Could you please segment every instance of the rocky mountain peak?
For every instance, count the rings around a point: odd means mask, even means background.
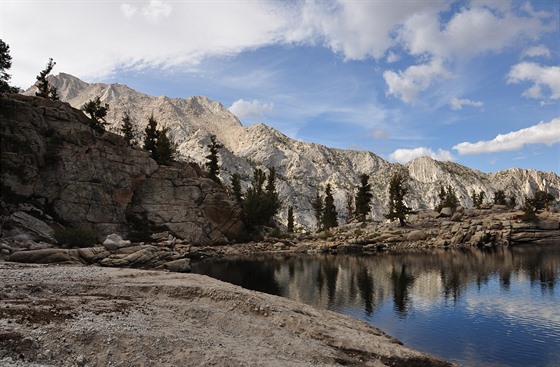
[[[284,206],[279,216],[280,223],[285,221],[287,206],[291,205],[294,209],[296,223],[303,228],[313,229],[315,221],[311,203],[317,192],[323,193],[327,183],[332,184],[336,205],[342,222],[349,216],[346,210],[346,195],[355,193],[361,173],[369,174],[373,190],[374,200],[371,218],[381,220],[387,211],[389,178],[395,170],[405,170],[410,178],[408,183],[410,187],[407,204],[414,208],[435,207],[440,185],[453,186],[463,206],[472,206],[471,191],[484,191],[489,201],[496,190],[504,190],[506,194],[516,196],[520,203],[524,195],[531,195],[537,190],[547,190],[558,198],[560,191],[560,179],[556,174],[520,169],[514,169],[488,174],[451,162],[440,162],[427,157],[419,158],[405,165],[392,164],[371,152],[329,148],[319,144],[297,141],[264,124],[257,124],[244,127],[237,118],[221,104],[202,96],[184,98],[152,97],[119,84],[86,83],[65,73],[51,78],[53,84],[58,87],[63,100],[78,108],[89,100],[98,96],[111,107],[107,119],[114,131],[119,128],[123,114],[128,110],[141,135],[152,113],[161,126],[169,128],[170,137],[178,146],[182,158],[203,165],[206,160],[210,135],[214,134],[223,146],[220,152],[221,178],[225,184],[229,184],[231,174],[238,173],[242,179],[242,187],[246,188],[249,184],[254,168],[276,167],[278,181],[277,187]]]

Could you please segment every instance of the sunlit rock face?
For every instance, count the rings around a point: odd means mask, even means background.
[[[237,173],[241,176],[243,190],[249,186],[254,168],[275,167],[277,172],[277,186],[283,205],[282,211],[278,217],[280,223],[286,223],[288,205],[293,206],[296,225],[314,230],[315,221],[311,203],[318,189],[322,194],[327,183],[331,184],[341,222],[347,218],[346,201],[347,192],[354,194],[359,182],[359,175],[363,173],[369,174],[373,192],[372,219],[381,220],[387,211],[388,195],[388,182],[393,172],[401,170],[408,175],[409,194],[406,199],[409,207],[416,208],[433,208],[438,200],[437,194],[441,185],[454,187],[462,206],[472,207],[471,191],[485,191],[487,200],[491,200],[496,190],[504,190],[507,196],[514,195],[520,204],[525,194],[530,196],[537,190],[547,190],[558,198],[560,190],[560,179],[556,174],[522,169],[513,169],[487,174],[452,162],[440,162],[424,157],[404,165],[390,163],[370,152],[329,148],[318,144],[297,141],[264,124],[257,124],[245,127],[229,110],[219,103],[202,96],[184,98],[153,97],[135,91],[125,85],[89,84],[67,74],[60,74],[50,79],[58,88],[61,99],[78,108],[91,99],[100,96],[102,101],[110,105],[108,121],[115,132],[127,110],[141,133],[147,125],[148,118],[153,114],[160,126],[169,128],[170,136],[178,146],[182,159],[204,165],[211,136],[213,133],[224,147],[220,150],[221,180],[229,185],[231,174]]]

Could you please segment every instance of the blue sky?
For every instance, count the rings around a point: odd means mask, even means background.
[[[10,46],[13,59],[12,84],[27,88],[51,56],[57,63],[53,73],[68,72],[88,82],[122,83],[147,94],[180,97],[203,95],[220,102],[238,116],[244,125],[262,122],[274,127],[293,138],[340,148],[369,150],[390,161],[404,163],[423,154],[441,160],[450,160],[486,172],[492,172],[513,167],[531,168],[559,173],[560,142],[560,6],[558,1],[537,0],[533,1],[482,0],[464,1],[433,0],[427,1],[372,0],[356,1],[240,1],[236,0],[204,1],[161,0],[141,1],[42,1],[0,0],[0,37]]]

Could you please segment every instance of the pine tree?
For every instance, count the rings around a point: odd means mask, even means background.
[[[398,219],[400,226],[404,226],[406,223],[406,215],[412,212],[411,208],[407,207],[404,203],[404,198],[408,191],[409,190],[405,187],[405,183],[403,175],[398,172],[391,177],[389,188],[389,213],[385,215],[386,218],[391,220]]]
[[[348,223],[352,219],[354,211],[355,211],[354,204],[354,197],[352,193],[353,192],[346,192],[345,196],[346,200],[347,221]]]
[[[504,191],[502,190],[497,190],[494,194],[493,203],[499,205],[507,205],[506,196]]]
[[[264,212],[263,208],[264,204],[264,193],[263,186],[266,179],[266,174],[260,168],[256,168],[253,175],[253,179],[251,185],[247,190],[243,203],[245,223],[249,229],[253,229],[259,225],[263,225],[267,222],[268,218],[264,218]]]
[[[369,177],[367,174],[362,174],[360,177],[361,186],[358,188],[358,192],[355,199],[356,206],[355,213],[361,222],[365,221],[366,217],[371,210],[371,202],[373,195],[371,192],[371,185],[368,183]]]
[[[177,151],[176,147],[167,136],[168,128],[163,129],[158,131],[157,134],[156,150],[158,159],[156,159],[156,162],[161,165],[168,165],[173,162]]]
[[[37,87],[36,96],[57,100],[59,99],[56,87],[50,85],[47,79],[48,73],[49,75],[56,64],[51,57],[45,69],[41,71],[39,75],[35,78],[37,79],[36,85]]]
[[[239,174],[235,173],[231,175],[231,191],[237,203],[242,203],[243,199],[242,198],[242,192],[240,178]]]
[[[136,131],[131,118],[128,112],[129,111],[126,111],[122,119],[122,125],[120,128],[120,132],[122,133],[125,140],[128,145],[132,147],[133,146],[137,145],[137,142],[135,137],[136,135]]]
[[[438,197],[440,201],[438,205],[436,206],[435,211],[440,212],[442,208],[447,207],[451,208],[453,212],[457,208],[459,201],[457,197],[454,189],[448,184],[447,190],[442,186],[440,186],[440,191]]]
[[[105,127],[107,124],[105,118],[109,109],[109,105],[107,103],[103,104],[101,101],[99,95],[96,98],[85,103],[81,108],[85,113],[90,115],[90,126],[95,130],[101,133],[105,131]]]
[[[279,199],[279,195],[276,191],[276,172],[274,167],[269,169],[269,175],[268,175],[263,204],[264,208],[264,215],[269,221],[277,214],[279,209],[280,209],[281,203]]]
[[[538,212],[536,200],[533,198],[529,198],[525,195],[523,206],[522,204],[521,209],[523,212],[522,221],[527,222],[538,222],[538,218],[537,214]]]
[[[485,193],[482,191],[481,191],[477,194],[473,189],[471,193],[471,197],[473,201],[473,203],[476,208],[480,209],[483,203],[485,197]]]
[[[157,151],[157,147],[156,149],[158,135],[157,126],[157,122],[152,114],[145,129],[145,135],[143,148],[148,151],[153,159],[157,161],[158,160]]]
[[[322,219],[322,226],[324,230],[327,230],[334,227],[338,227],[338,218],[337,220],[338,214],[336,208],[334,204],[334,199],[332,195],[331,186],[330,184],[327,184],[325,191],[324,208]]]
[[[287,232],[289,233],[293,233],[294,229],[294,219],[293,210],[292,206],[289,206],[288,209],[288,215]]]
[[[171,142],[167,135],[168,129],[157,130],[157,122],[152,113],[145,130],[144,149],[150,152],[151,158],[155,160],[158,164],[165,165],[169,165],[174,159],[177,152],[177,146]]]
[[[218,155],[218,150],[224,147],[216,141],[216,135],[211,135],[210,139],[211,143],[207,146],[210,150],[210,154],[205,157],[209,160],[206,164],[209,170],[209,178],[221,185],[221,181],[218,176],[219,172]]]
[[[12,64],[12,58],[9,52],[9,46],[4,41],[0,39],[0,93],[18,93],[20,88],[10,86],[9,83],[11,76],[7,71],[11,68]]]
[[[319,194],[319,191],[317,190],[316,196],[314,200],[311,204],[313,209],[314,209],[314,213],[316,221],[317,230],[321,229],[323,213],[323,200]]]
[[[456,211],[455,210],[459,204],[459,201],[456,195],[454,188],[449,185],[448,185],[444,203],[443,202],[444,206],[442,207],[448,207],[452,209],[452,211]]]
[[[441,211],[441,209],[445,206],[443,206],[445,202],[447,194],[445,189],[443,185],[440,185],[440,189],[438,195],[439,202],[435,209],[437,212]]]
[[[549,205],[555,201],[555,197],[551,194],[541,190],[539,190],[535,192],[534,197],[534,201],[537,211],[550,208],[549,207]]]

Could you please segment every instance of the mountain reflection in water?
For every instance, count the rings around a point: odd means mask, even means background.
[[[553,244],[538,246],[523,246],[482,251],[477,249],[420,251],[395,254],[380,254],[368,256],[316,255],[257,255],[249,257],[229,259],[212,259],[193,264],[193,272],[204,274],[251,289],[286,297],[319,307],[354,316],[382,329],[410,346],[466,366],[486,365],[505,366],[558,366],[560,360],[560,245]]]

